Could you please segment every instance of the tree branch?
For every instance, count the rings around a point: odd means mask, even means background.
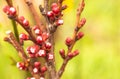
[[[19,54],[20,58],[22,58],[23,61],[27,64],[29,72],[37,79],[41,78],[40,77],[40,75],[36,74],[33,73],[32,63],[29,62],[32,60],[29,59],[25,53],[24,49],[23,48],[16,40],[12,32],[10,31],[7,32],[8,36],[4,38],[5,41],[9,43],[18,51],[18,56]]]
[[[82,0],[81,5],[80,4],[77,10],[77,14],[76,17],[77,15],[76,20],[76,25],[73,35],[72,40],[72,44],[69,46],[68,47],[67,55],[63,62],[60,69],[59,70],[57,74],[57,78],[55,79],[59,79],[62,75],[67,65],[67,64],[71,58],[68,56],[69,53],[71,53],[74,46],[76,42],[76,37],[78,32],[80,28],[78,28],[78,26],[80,22],[80,16],[84,8],[85,2],[84,4],[84,0]],[[84,25],[83,23],[82,27]]]
[[[35,9],[31,0],[24,0],[28,6],[30,11],[31,12],[36,23],[36,26],[37,24],[42,31],[44,27],[43,24],[39,18],[39,16]]]

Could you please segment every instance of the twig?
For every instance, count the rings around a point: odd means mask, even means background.
[[[82,0],[82,1],[79,5],[78,10],[77,8],[76,20],[76,26],[78,26],[80,19],[80,17],[85,5],[84,0]]]
[[[17,42],[12,32],[10,31],[8,31],[8,36],[4,38],[6,39],[3,39],[13,45],[16,50],[17,50],[20,57],[25,61],[27,61],[27,56],[24,51],[23,47]]]
[[[19,42],[19,35],[17,25],[15,21],[13,20],[11,21],[13,26],[14,34],[18,42]],[[13,6],[12,1],[13,0],[6,0],[7,4],[12,7]]]
[[[65,0],[58,0],[58,4],[60,9],[62,8],[62,2]]]
[[[30,62],[30,60],[25,53],[24,49],[23,48],[16,40],[12,32],[10,31],[7,32],[8,36],[4,38],[4,40],[14,46],[15,49],[17,50],[20,57],[21,58],[22,58],[25,63],[28,64],[28,69],[33,76],[37,79],[41,78],[40,77],[40,75],[34,74],[32,70],[33,70],[32,65]]]
[[[72,43],[68,48],[67,54],[71,53],[72,50],[76,42],[76,36],[80,28],[77,28],[77,27],[79,24],[80,20],[79,22],[80,18],[80,16],[83,10],[85,2],[84,4],[84,0],[82,0],[81,5],[79,5],[79,8],[77,10],[77,18],[76,22],[77,20],[76,24],[77,26],[76,26],[74,31],[72,41],[73,39]],[[68,55],[64,60],[60,69],[59,70],[57,74],[57,78],[55,79],[59,79],[62,75],[64,71],[66,66],[70,59]]]
[[[9,6],[13,6],[12,1],[13,0],[6,0],[6,1]]]
[[[32,2],[30,1],[32,0],[24,0],[28,6],[30,11],[31,12],[36,23],[36,26],[37,24],[42,31],[44,27],[43,24],[39,18],[39,16],[34,7]]]
[[[13,20],[12,19],[13,31],[14,29],[14,34],[18,42],[19,42],[19,35],[17,25],[15,21]]]

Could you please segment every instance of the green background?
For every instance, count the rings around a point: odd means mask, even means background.
[[[71,60],[68,64],[64,73],[62,77],[62,79],[120,79],[120,7],[120,0],[85,0],[86,5],[81,17],[86,17],[87,21],[85,25],[81,30],[85,35],[81,40],[77,42],[74,48],[75,49],[79,49],[80,51],[80,55]],[[2,6],[6,5],[5,0],[0,0],[0,79],[25,79],[26,75],[27,74],[23,71],[18,70],[13,63],[14,62],[10,59],[12,58],[16,60],[16,61],[20,61],[20,59],[17,55],[16,51],[12,46],[2,40],[6,36],[5,32],[8,30],[13,30],[12,27],[11,22],[7,17],[2,11]],[[64,4],[65,3],[68,4],[68,8],[64,13],[64,25],[59,27],[57,31],[55,36],[56,40],[56,65],[58,70],[62,62],[62,60],[59,55],[57,51],[61,48],[63,48],[67,49],[67,48],[64,43],[65,38],[72,35],[74,27],[75,27],[76,11],[78,5],[81,0],[65,0]],[[28,19],[29,19],[31,25],[34,25],[34,22],[32,18],[29,13],[28,9],[23,1],[24,0],[14,0],[15,5],[20,7],[19,8],[19,15],[23,15]],[[32,42],[27,42],[26,41],[25,46],[29,45]],[[19,26],[20,32],[21,32],[25,31],[20,27]],[[36,1],[36,6],[38,5]],[[39,0],[39,4],[40,2],[40,0]]]

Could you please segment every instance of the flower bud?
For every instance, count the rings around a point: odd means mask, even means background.
[[[64,59],[65,57],[65,50],[64,49],[60,49],[59,52],[62,58]]]
[[[45,44],[45,48],[47,49],[51,49],[52,45],[51,43],[47,42]]]
[[[73,53],[74,56],[77,56],[79,53],[78,49],[77,51],[76,49]]]
[[[25,19],[23,20],[23,24],[26,28],[29,27],[29,21]]]
[[[52,10],[54,14],[59,14],[60,12],[60,8],[58,7],[53,7]]]
[[[65,43],[68,47],[69,46],[71,45],[73,40],[71,39],[73,38],[67,37],[65,41]]]
[[[79,32],[77,35],[77,40],[81,39],[84,35],[84,33],[83,32]]]
[[[58,19],[60,20],[57,20],[56,24],[58,25],[56,26],[63,25],[64,21],[62,19]]]
[[[48,17],[54,17],[54,15],[53,11],[48,11],[47,14]]]
[[[86,19],[84,18],[83,17],[80,21],[80,25],[82,26],[86,23]]]
[[[29,36],[23,33],[22,32],[19,36],[20,39],[23,40],[28,40],[29,38]]]
[[[3,8],[3,12],[9,15],[10,11],[9,13],[10,6],[6,5],[8,6],[4,6]]]
[[[36,74],[39,72],[39,69],[35,67],[34,69],[33,67],[33,73]]]
[[[43,66],[41,69],[41,71],[43,74],[46,70],[47,72],[47,67]]]
[[[52,60],[54,58],[53,54],[49,53],[48,56],[48,60]]]
[[[40,67],[41,63],[40,65],[40,62],[34,62],[34,67],[38,67],[36,68]]]
[[[58,4],[56,3],[52,3],[51,8],[59,7],[58,6]]]
[[[11,16],[15,16],[16,14],[16,9],[14,7],[10,7],[9,11]]]
[[[25,70],[26,68],[24,63],[22,62],[17,62],[17,65],[16,63],[17,68],[19,68],[21,70]]]
[[[37,36],[36,40],[38,44],[42,44],[43,43],[43,39],[42,36]]]
[[[37,54],[38,54],[39,57],[45,57],[46,55],[46,51],[42,49],[40,49]]]

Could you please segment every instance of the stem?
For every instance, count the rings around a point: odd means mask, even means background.
[[[74,30],[73,37],[72,36],[73,41],[71,45],[69,46],[71,47],[68,47],[67,55],[69,52],[70,54],[76,42],[76,36],[78,32],[82,26],[78,28],[78,26],[80,22],[80,16],[84,8],[85,2],[84,4],[84,0],[82,0],[82,1],[77,10],[76,19],[76,26]],[[67,65],[67,64],[71,58],[70,58],[67,56],[64,60],[57,74],[56,79],[60,79],[60,78],[64,72]],[[60,0],[58,0],[58,1],[59,1]]]
[[[13,0],[6,0],[6,1],[9,6],[13,6],[12,1]]]
[[[13,20],[12,19],[13,31],[14,29],[14,34],[18,42],[19,42],[19,35],[17,26],[15,21]],[[13,6],[12,1],[13,0],[6,0],[7,4],[12,7]]]
[[[12,45],[13,45],[16,50],[17,50],[20,57],[21,58],[22,58],[25,63],[28,64],[29,64],[28,67],[29,72],[37,79],[41,78],[40,77],[40,75],[36,74],[33,73],[33,70],[32,63],[30,63],[30,60],[25,53],[24,49],[23,48],[17,41],[14,36],[12,32],[10,32],[12,31],[8,32],[8,37],[5,37],[4,40],[11,44]]]
[[[34,7],[32,2],[30,1],[32,0],[24,0],[28,6],[30,11],[31,12],[36,23],[36,26],[37,24],[42,31],[44,27],[43,24],[39,18],[39,16],[35,8]]]
[[[14,33],[15,36],[17,41],[19,42],[19,34],[16,22],[13,20],[12,21],[12,22]]]

